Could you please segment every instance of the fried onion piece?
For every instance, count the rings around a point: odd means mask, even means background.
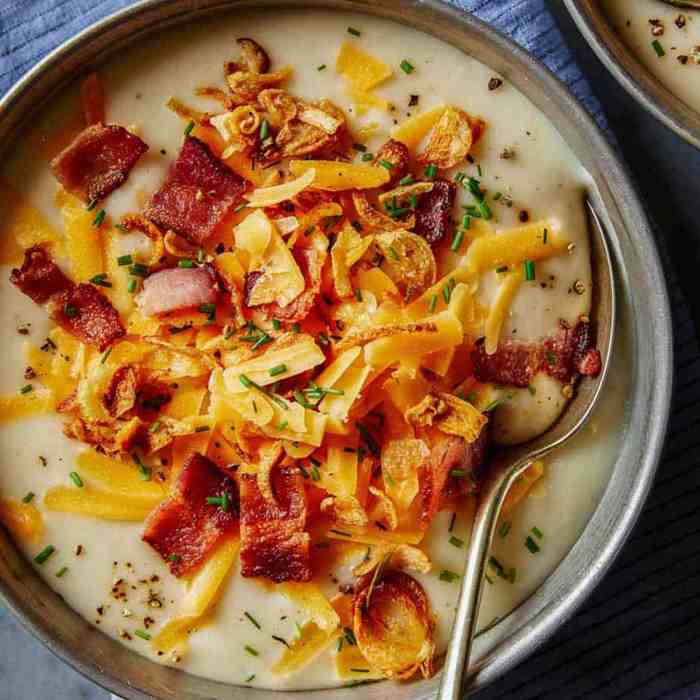
[[[390,138],[379,150],[376,155],[374,160],[374,164],[388,169],[390,173],[390,179],[389,184],[393,186],[406,176],[409,170],[410,154],[408,148],[401,142]]]
[[[263,446],[259,451],[257,478],[258,489],[264,498],[273,503],[277,503],[271,483],[271,473],[284,454],[283,446],[281,441],[275,441],[270,444]]]
[[[378,200],[382,206],[395,201],[397,205],[403,206],[410,201],[412,197],[421,195],[433,191],[434,183],[425,181],[426,182],[416,182],[411,184],[399,186],[393,189],[383,193],[378,196]]]
[[[268,72],[270,67],[270,61],[267,53],[255,40],[245,37],[239,37],[236,41],[240,48],[240,60],[248,71],[259,74]]]
[[[355,191],[352,196],[354,205],[361,223],[367,228],[371,230],[394,231],[402,231],[413,228],[415,224],[415,218],[412,213],[408,218],[400,220],[395,219],[373,207],[367,198],[366,193]]]
[[[381,456],[381,463],[386,492],[390,496],[400,509],[407,510],[418,493],[419,489],[418,469],[429,454],[429,449],[423,440],[410,438],[385,441],[382,447]]]
[[[418,547],[404,543],[397,544],[377,545],[369,547],[364,560],[351,569],[354,576],[363,576],[371,572],[386,559],[389,568],[405,571],[414,571],[420,573],[428,573],[432,568],[432,563],[426,553]]]
[[[448,107],[442,115],[432,131],[426,150],[417,157],[419,163],[432,164],[442,169],[450,168],[462,162],[466,157],[483,132],[485,125],[482,119],[472,117],[466,112],[458,108]]]
[[[121,226],[130,231],[137,231],[143,234],[152,241],[152,251],[149,259],[143,263],[152,268],[160,264],[165,252],[164,236],[161,230],[154,224],[143,216],[139,215],[127,215],[121,218]],[[175,233],[169,232],[174,237]]]
[[[269,124],[276,129],[280,129],[286,124],[294,119],[297,115],[297,101],[288,93],[284,90],[276,88],[272,88],[261,91],[257,97],[258,104],[265,110]]]
[[[368,489],[370,494],[375,497],[376,501],[371,513],[372,519],[381,523],[389,530],[395,530],[398,526],[398,517],[396,507],[390,497],[382,490],[370,485]]]
[[[418,297],[435,282],[437,271],[436,261],[429,244],[421,237],[408,231],[396,231],[378,234],[375,240],[384,258],[381,268],[391,279],[395,283],[406,302],[410,302]]]
[[[292,71],[290,67],[286,67],[274,72],[261,74],[252,72],[248,70],[238,70],[226,76],[227,82],[232,94],[232,100],[239,105],[243,105],[256,101],[258,94],[266,88],[275,87],[284,82],[291,76]]]
[[[357,593],[354,600],[353,630],[360,650],[372,667],[381,671],[386,678],[409,679],[419,670],[426,679],[433,674],[433,659],[435,652],[435,621],[426,593],[420,584],[408,574],[395,570],[387,570],[373,587],[369,584]]]
[[[347,526],[361,528],[366,527],[369,522],[367,515],[358,500],[352,496],[336,496],[325,498],[320,505],[321,512],[331,517],[336,524]]]
[[[424,427],[435,426],[445,433],[463,437],[467,442],[472,443],[476,441],[488,420],[487,416],[479,411],[470,403],[455,396],[443,392],[437,393],[430,392],[420,402],[407,410],[405,414],[406,421],[417,427]]]

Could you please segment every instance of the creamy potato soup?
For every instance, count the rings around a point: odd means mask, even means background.
[[[615,30],[642,64],[671,92],[693,109],[700,111],[700,10],[684,7],[675,7],[656,0],[601,0],[601,4]]]
[[[6,331],[0,387],[1,519],[41,576],[84,618],[143,656],[199,675],[235,684],[274,688],[318,688],[383,678],[408,679],[436,673],[449,636],[480,481],[496,445],[525,441],[547,429],[565,407],[581,375],[597,376],[601,360],[589,337],[592,273],[583,195],[589,179],[551,123],[502,77],[450,46],[403,26],[359,15],[313,11],[233,15],[158,34],[118,55],[46,108],[19,140],[3,172],[0,318]],[[614,370],[607,402],[582,435],[547,460],[533,465],[508,496],[498,529],[480,615],[482,630],[505,616],[537,588],[573,545],[599,501],[617,448],[612,419],[626,392]]]

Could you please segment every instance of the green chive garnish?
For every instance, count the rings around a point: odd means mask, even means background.
[[[412,175],[409,174],[400,180],[398,184],[401,186],[406,186],[410,185],[414,183],[414,179]]]
[[[287,370],[286,364],[282,363],[270,369],[269,372],[270,376],[278,376],[285,373]]]
[[[362,302],[363,301],[362,292],[360,288],[355,288],[354,293],[355,298],[358,302]]]
[[[247,652],[253,656],[259,656],[259,652],[256,649],[249,645],[245,645],[244,648]]]
[[[139,469],[140,477],[143,481],[150,481],[151,477],[151,469],[144,464],[138,455],[135,452],[131,457]]]
[[[93,226],[97,227],[101,226],[106,216],[106,211],[102,208],[97,214],[94,219],[92,223]]]
[[[449,539],[449,543],[458,548],[462,548],[464,545],[464,541],[452,535]]]
[[[460,248],[464,238],[464,231],[461,229],[457,229],[454,236],[451,246],[451,250],[454,252],[458,252]]]
[[[264,141],[268,138],[269,134],[269,124],[267,120],[263,119],[260,126],[260,141]]]
[[[239,380],[240,382],[244,387],[249,389],[253,387],[257,387],[257,385],[245,375],[243,374],[239,376]]]
[[[428,308],[429,312],[432,313],[435,311],[437,304],[438,299],[437,294],[433,294],[431,297]]]
[[[454,511],[451,516],[450,522],[448,528],[448,533],[452,533],[456,519],[456,514]]]
[[[143,630],[138,629],[134,631],[134,634],[142,639],[147,641],[151,640],[151,635]]]
[[[107,274],[103,273],[96,275],[89,280],[93,284],[108,288],[113,286],[107,279]]]
[[[73,471],[69,475],[74,484],[79,488],[81,488],[84,486],[84,482],[82,480],[80,476],[77,472]]]
[[[113,347],[109,347],[103,354],[100,361],[100,364],[104,364],[110,355],[112,351]]]
[[[25,394],[29,393],[33,391],[33,386],[29,384],[24,386],[20,389],[20,394]]]
[[[36,563],[41,565],[45,563],[54,552],[56,551],[54,545],[48,545],[33,559]]]
[[[531,260],[525,260],[524,263],[524,267],[525,279],[528,281],[535,281],[535,263]]]
[[[437,174],[438,170],[437,166],[433,164],[430,164],[425,168],[424,173],[426,177],[430,179],[434,178]]]
[[[367,151],[367,149],[366,145],[359,143],[354,143],[353,145],[353,149],[359,152],[363,152],[363,153]]]
[[[499,529],[499,534],[503,539],[507,536],[510,531],[512,526],[510,521],[504,521],[501,525]]]
[[[534,526],[531,530],[531,531],[538,539],[542,539],[543,538],[543,534],[541,530],[538,527]]]
[[[378,164],[388,170],[392,170],[394,168],[394,164],[387,160],[383,159],[382,159],[378,161]]]
[[[119,266],[127,266],[132,264],[133,260],[131,255],[127,254],[128,255],[122,255],[117,258],[117,262]]]
[[[348,27],[347,30],[348,33],[354,36],[359,37],[361,36],[361,32],[358,30],[352,27]]]
[[[67,566],[63,566],[55,575],[57,578],[61,578],[68,572],[68,568]]]
[[[30,503],[33,499],[34,499],[35,495],[34,493],[30,491],[23,497],[22,502],[26,504]]]
[[[131,280],[130,278],[127,288],[128,292],[133,294],[137,289],[138,284],[137,280],[132,278]]]
[[[195,265],[194,261],[190,259],[180,259],[178,262],[178,267],[183,268],[193,268]]]
[[[187,137],[190,135],[195,126],[195,122],[194,121],[190,121],[186,127],[184,131],[184,136]]]
[[[326,69],[326,64],[320,64],[317,69],[318,71],[322,71]]]
[[[403,71],[407,74],[412,74],[410,73],[414,72],[415,68],[408,60],[405,59],[401,61],[400,66]]]
[[[459,579],[460,577],[459,575],[451,571],[447,570],[442,570],[439,575],[439,580],[451,583]]]
[[[651,45],[659,58],[665,56],[665,51],[663,47],[659,41],[658,40],[654,40]]]
[[[281,326],[281,322],[277,319],[273,319],[272,321],[273,329],[276,330],[280,330]]]
[[[149,273],[149,269],[146,265],[139,263],[135,263],[130,267],[129,271],[132,276],[146,277]]]
[[[528,535],[525,541],[525,545],[530,552],[530,553],[535,554],[539,552],[541,548],[540,547],[531,536]]]
[[[461,478],[465,477],[469,474],[469,470],[461,469],[451,469],[449,473],[451,477]]]
[[[299,333],[300,331],[300,324],[298,323],[293,323],[291,327],[293,332],[295,333]]]
[[[373,154],[369,153],[363,153],[362,157],[361,158],[362,161],[367,162],[372,161],[374,158]]]
[[[73,318],[77,316],[79,312],[77,308],[67,303],[64,307],[64,315],[70,318]]]

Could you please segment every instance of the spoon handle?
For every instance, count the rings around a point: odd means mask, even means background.
[[[465,569],[449,646],[442,671],[441,683],[436,700],[461,700],[462,695],[463,677],[468,666],[473,639],[475,635],[484,576],[491,543],[495,530],[500,509],[511,484],[530,462],[516,470],[505,474],[480,500],[475,516]]]

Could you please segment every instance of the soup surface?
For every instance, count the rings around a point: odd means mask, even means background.
[[[329,99],[344,109],[353,132],[362,135],[363,153],[376,153],[398,123],[443,103],[483,118],[487,127],[465,162],[443,174],[452,179],[459,170],[478,180],[493,217],[488,223],[474,219],[471,226],[489,225],[496,234],[536,221],[545,221],[569,244],[565,253],[537,263],[534,280],[522,280],[500,331],[500,340],[538,341],[557,332],[561,318],[572,325],[591,308],[591,272],[583,197],[589,179],[553,127],[537,109],[495,72],[451,47],[404,26],[359,15],[317,12],[272,12],[228,16],[157,34],[98,68],[107,97],[106,122],[128,126],[150,146],[124,184],[101,203],[112,223],[143,208],[145,200],[159,188],[183,141],[184,122],[164,106],[173,95],[194,108],[217,111],[211,100],[192,96],[200,85],[223,84],[221,65],[237,56],[236,37],[251,37],[269,52],[273,70],[288,64],[294,69],[284,89],[305,100]],[[7,499],[32,499],[44,522],[39,539],[17,539],[26,556],[34,558],[50,545],[54,550],[36,564],[39,574],[86,619],[141,654],[203,676],[237,684],[276,688],[328,687],[375,677],[365,666],[340,673],[336,666],[339,643],[327,644],[299,673],[277,673],[272,669],[308,625],[310,610],[272,584],[241,575],[238,561],[221,587],[218,604],[192,626],[185,646],[160,654],[151,643],[167,621],[181,614],[188,589],[187,579],[174,576],[163,558],[142,539],[143,523],[92,517],[48,508],[43,497],[53,487],[91,488],[91,477],[76,466],[85,446],[63,434],[64,417],[54,412],[18,420],[4,420],[0,426],[0,493]],[[573,546],[597,504],[613,463],[617,437],[611,419],[625,396],[620,373],[614,369],[605,406],[577,439],[546,461],[543,475],[504,519],[494,546],[494,558],[481,608],[481,628],[506,615],[534,591]],[[18,195],[39,210],[56,231],[66,224],[55,202],[57,185],[47,162],[74,124],[79,86],[73,86],[43,113],[17,146],[3,173]],[[470,531],[473,496],[465,496],[434,516],[420,545],[432,564],[430,572],[410,572],[424,589],[437,622],[435,638],[438,653],[445,649]],[[51,325],[45,312],[9,282],[10,269],[18,263],[8,249],[0,278],[0,317],[6,329],[0,389],[4,396],[40,390],[40,381],[27,372],[27,344],[45,346]],[[567,402],[560,383],[541,371],[527,388],[509,388],[489,411],[496,441],[515,442],[543,431],[557,416]],[[392,68],[394,74],[374,91],[395,106],[391,111],[359,106],[335,68],[337,52],[348,40]],[[353,579],[350,570],[358,558],[338,560],[317,584],[329,599]],[[439,277],[461,264],[463,251],[448,240],[436,250]],[[481,274],[478,297],[484,305],[492,304],[501,284],[498,271],[488,270]],[[149,244],[138,233],[122,234],[119,255],[134,255]],[[467,187],[460,187],[453,216],[459,218],[476,202]],[[0,225],[4,238],[15,235],[6,218]],[[466,231],[464,245],[478,237]],[[619,11],[633,3],[616,2]]]
[[[682,7],[674,7],[655,0],[600,0],[602,5],[616,31],[643,65],[669,90],[693,109],[700,111],[700,11]]]

